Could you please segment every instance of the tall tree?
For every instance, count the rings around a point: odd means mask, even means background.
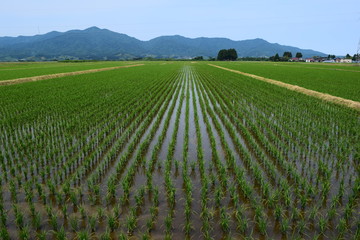
[[[229,60],[236,60],[238,57],[237,53],[235,49],[231,48],[232,49],[228,49],[228,54]]]
[[[227,50],[225,49],[223,49],[218,52],[217,60],[224,61],[222,60],[226,60]]]
[[[276,55],[274,57],[274,61],[279,61],[280,59],[279,54],[277,52]]]
[[[284,58],[292,58],[292,53],[290,52],[284,52],[283,55]]]
[[[354,54],[352,60],[354,61],[358,61],[360,58],[360,54]]]
[[[297,52],[296,54],[296,58],[302,58],[302,56],[303,56],[301,52]]]
[[[237,53],[235,49],[223,49],[218,52],[217,60],[223,61],[225,60],[229,60],[233,61],[237,59],[238,57]]]

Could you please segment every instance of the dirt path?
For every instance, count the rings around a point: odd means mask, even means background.
[[[61,77],[78,75],[83,74],[92,73],[104,71],[112,70],[116,69],[133,67],[140,66],[145,65],[143,64],[135,64],[133,65],[129,65],[113,67],[94,69],[79,71],[72,72],[60,73],[44,75],[29,77],[15,79],[0,81],[0,86],[3,85],[9,85],[27,82],[30,82],[42,80],[57,78]]]
[[[259,76],[252,74],[247,73],[223,67],[212,64],[207,64],[214,67],[215,67],[232,72],[253,78],[259,80],[266,82],[297,92],[302,93],[306,95],[318,98],[323,100],[341,105],[358,110],[359,112],[360,110],[360,102],[355,101],[335,96],[329,94],[323,93],[308,89],[295,85],[293,85],[279,81]]]

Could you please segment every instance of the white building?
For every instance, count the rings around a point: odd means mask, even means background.
[[[352,59],[342,59],[341,58],[340,63],[352,63]]]

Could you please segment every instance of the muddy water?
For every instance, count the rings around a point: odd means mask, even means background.
[[[188,158],[190,161],[191,162],[196,162],[197,156],[197,141],[196,130],[194,122],[195,121],[194,118],[195,118],[194,114],[193,99],[194,97],[192,93],[192,89],[193,85],[192,82],[193,80],[191,75],[189,73],[188,79],[190,88],[189,97],[189,143],[188,154]]]
[[[183,144],[184,135],[185,127],[185,110],[186,106],[185,101],[186,101],[186,97],[182,100],[184,101],[182,105],[181,112],[180,116],[179,127],[176,139],[177,139],[175,149],[174,156],[174,160],[180,161],[182,160]],[[186,89],[188,85],[188,81],[185,81],[185,89]],[[186,92],[185,93],[186,95]]]
[[[195,91],[196,105],[198,117],[199,124],[200,126],[200,130],[202,138],[201,140],[202,142],[205,164],[206,167],[208,167],[210,162],[211,162],[212,156],[211,150],[211,146],[208,134],[206,130],[206,126],[205,126],[203,114],[200,107],[199,100],[199,93],[196,85],[194,84],[193,86]]]
[[[130,165],[131,162],[133,162],[137,152],[139,150],[140,146],[140,145],[148,136],[155,123],[157,118],[163,116],[156,116],[156,117],[152,119],[149,125],[145,131],[140,138],[139,142],[136,146],[126,165],[124,170],[122,172],[123,176],[124,174],[125,176],[127,167],[126,166]],[[113,175],[116,171],[116,163],[113,163],[112,167],[110,169],[107,173],[104,180],[102,181],[103,185],[101,187],[103,195],[104,194],[105,194],[104,190],[106,189],[106,184],[109,177]],[[166,102],[162,103],[159,109],[158,114],[160,113],[161,109],[166,108],[165,103]],[[134,139],[135,133],[130,140],[129,143],[131,143]],[[130,149],[126,148],[125,148],[127,152]],[[119,160],[121,155],[120,155],[118,159],[116,160]],[[139,129],[140,129],[142,125],[141,124]]]
[[[209,115],[205,116],[208,118],[210,126],[216,142],[216,149],[219,156],[220,161],[224,164],[225,164],[225,153],[221,145],[220,137]],[[203,97],[204,97],[200,91],[197,91],[198,98],[203,99]],[[198,123],[202,126],[206,128],[205,126],[205,122],[203,121]],[[211,151],[211,146],[209,149],[205,149],[205,151]],[[201,112],[203,117],[204,117],[204,113],[202,111],[198,111]],[[211,141],[208,138],[209,142]],[[209,135],[205,135],[203,136],[207,136]],[[205,112],[206,114],[206,109]]]
[[[157,141],[161,134],[165,124],[166,118],[168,116],[170,109],[171,105],[175,102],[175,110],[179,103],[179,97],[175,99],[175,95],[174,95],[171,100],[168,108],[167,108],[163,118],[158,129],[155,134],[154,138],[151,142],[148,150],[145,155],[145,159],[149,160],[150,159],[151,159],[152,152],[154,148],[157,143]],[[178,84],[179,91],[181,91],[181,83],[180,81],[176,84]],[[169,120],[171,125],[171,121],[174,124],[175,119],[173,119],[173,121]],[[174,116],[173,112],[171,115],[172,119]],[[172,129],[171,126],[169,125],[168,129]],[[165,142],[167,142],[166,140]]]
[[[245,173],[245,177],[249,183],[254,183],[254,180],[250,172],[250,170],[248,164],[243,162],[240,155],[239,151],[235,145],[232,138],[229,133],[224,124],[218,115],[214,110],[214,106],[210,103],[210,108],[214,111],[216,119],[220,124],[221,128],[224,133],[224,135],[225,139],[228,144],[234,155],[237,166],[243,168],[241,169],[246,169]],[[253,151],[249,150],[249,146],[240,134],[236,131],[235,130],[235,134],[240,140],[240,142],[246,151],[249,152],[252,159],[255,163],[257,161],[255,155]],[[254,184],[254,187],[258,194],[259,195],[261,195],[261,190],[257,184]],[[227,120],[229,122],[231,122],[227,115],[225,113],[224,116]],[[206,92],[206,97],[209,98],[209,92]],[[265,179],[269,180],[265,175]],[[200,86],[204,87],[202,84]],[[218,103],[216,105],[220,106]]]
[[[183,92],[185,88],[185,83],[183,73],[180,76],[179,74],[178,81],[182,82],[181,83],[181,89],[182,89],[177,99],[176,100],[176,104],[174,110],[174,111],[170,120],[169,126],[162,146],[159,154],[159,161],[162,162],[165,160],[168,152],[168,148],[172,138],[172,133],[175,126],[176,116],[177,111],[181,103],[181,95],[185,92]]]

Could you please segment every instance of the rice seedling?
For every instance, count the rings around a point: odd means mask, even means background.
[[[106,230],[102,235],[101,233],[100,240],[111,240],[111,236],[110,231],[111,230],[107,229]]]
[[[230,218],[227,212],[226,213],[226,208],[222,207],[220,210],[220,224],[222,231],[226,234],[228,234],[230,231]]]
[[[282,234],[286,234],[290,229],[290,220],[288,218],[284,217],[280,222],[280,229],[282,233]]]
[[[115,216],[109,215],[107,220],[108,224],[108,227],[111,232],[114,232],[117,227],[118,224]]]
[[[66,235],[66,232],[63,226],[58,230],[53,230],[53,233],[56,240],[64,240],[68,239]]]
[[[79,220],[77,216],[75,215],[71,217],[70,218],[70,222],[69,220],[70,226],[73,232],[77,232],[79,229]]]
[[[79,208],[80,215],[82,219],[85,219],[87,215],[86,212],[84,205],[80,205]]]
[[[80,230],[82,231],[78,231],[76,234],[76,235],[75,239],[78,240],[89,240],[93,238],[93,235],[86,230]]]
[[[99,220],[100,221],[104,218],[105,214],[105,212],[104,208],[100,207],[98,207],[97,210],[97,217]]]
[[[44,230],[42,231],[38,231],[36,234],[36,238],[39,240],[46,240],[47,238],[48,232]]]
[[[55,231],[59,230],[58,229],[58,217],[56,213],[53,213],[50,218],[49,220],[49,224],[52,226],[52,230]]]
[[[165,230],[166,234],[170,235],[172,231],[172,227],[173,219],[171,215],[171,213],[169,213],[165,218],[164,222]]]
[[[0,238],[3,240],[10,240],[10,236],[8,231],[6,227],[2,226],[0,228]]]
[[[137,223],[136,216],[133,214],[131,214],[127,216],[126,219],[125,225],[127,229],[128,234],[131,235],[133,234],[135,227],[136,229]]]
[[[25,226],[20,230],[19,235],[19,239],[24,240],[29,240],[31,236],[30,235],[30,231],[28,226]]]
[[[96,225],[98,221],[96,216],[92,215],[93,216],[90,216],[88,220],[89,224],[89,225],[91,232],[95,232],[96,230]]]
[[[119,240],[128,240],[127,234],[126,236],[124,233],[120,233],[118,237]]]

